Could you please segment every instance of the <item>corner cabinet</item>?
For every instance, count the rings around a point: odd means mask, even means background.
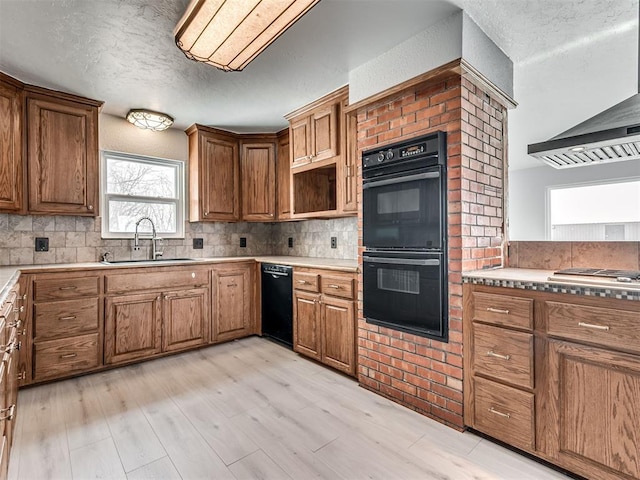
[[[242,141],[241,146],[241,155],[240,159],[242,184],[242,220],[247,221],[264,221],[271,222],[275,220],[276,200],[276,166],[275,143],[266,141]]]
[[[190,221],[194,222],[205,221],[238,221],[240,217],[240,191],[238,141],[234,134],[198,125],[194,125],[186,131],[189,138],[189,161]]]
[[[25,87],[27,128],[26,133],[28,193],[28,209],[29,213],[48,214],[60,214],[94,216],[98,215],[98,196],[99,192],[98,179],[98,110],[103,103],[83,98],[34,87]]]
[[[331,367],[353,376],[356,376],[356,329],[355,306],[356,282],[355,275],[350,273],[316,269],[296,268],[293,276],[294,288],[294,330],[293,334],[294,351],[319,361]]]
[[[22,105],[22,85],[10,77],[0,73],[0,137],[1,141],[0,146],[0,212],[11,212],[15,213],[21,211],[23,207],[23,170],[22,147],[23,118]]]
[[[603,480],[640,480],[640,332],[638,328],[640,305],[638,301],[530,291],[464,284],[465,379],[465,421],[467,425],[582,476]]]

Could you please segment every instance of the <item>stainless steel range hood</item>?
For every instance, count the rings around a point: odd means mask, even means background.
[[[538,158],[553,167],[559,169],[616,161],[640,159],[640,93],[638,93],[625,100],[545,142],[528,145],[528,154]],[[640,92],[640,71],[638,78],[638,92]],[[639,36],[639,55],[640,53],[640,34]],[[640,70],[640,58],[637,66]]]
[[[636,94],[603,112],[556,136],[545,142],[528,145],[528,153],[540,159],[555,168],[567,168],[599,163],[627,160],[640,159],[640,94]]]

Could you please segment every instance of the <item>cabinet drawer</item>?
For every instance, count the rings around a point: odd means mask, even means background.
[[[473,321],[480,321],[497,325],[508,326],[516,328],[533,329],[533,300],[524,298],[502,295],[473,292]]]
[[[65,376],[75,373],[91,370],[99,365],[99,334],[95,333],[66,339],[52,340],[34,343],[34,368],[35,372],[34,379],[36,381]]]
[[[640,311],[635,312],[614,309],[547,301],[545,305],[547,317],[547,331],[549,335],[611,347],[640,352]]]
[[[322,275],[321,280],[321,290],[323,294],[351,299],[354,299],[354,280],[350,278]]]
[[[531,450],[535,448],[534,425],[534,395],[514,388],[501,385],[491,381],[479,378],[474,378],[475,388],[475,428],[491,436],[517,447]]]
[[[116,274],[109,274],[105,276],[105,292],[110,294],[113,293],[128,293],[133,291],[148,290],[161,290],[185,287],[197,287],[208,286],[209,282],[209,273],[208,269],[199,268],[197,269],[170,269],[163,271],[140,273]]]
[[[34,299],[36,302],[56,300],[61,300],[86,296],[99,295],[99,276],[91,276],[89,277],[67,278],[45,279],[36,279],[33,284],[34,292]]]
[[[295,289],[308,291],[315,292],[319,292],[319,275],[310,273],[294,272],[293,279],[293,285]]]
[[[527,388],[533,388],[534,384],[533,367],[533,334],[508,330],[498,327],[479,324],[474,324],[474,343],[473,360],[475,372]]]
[[[95,331],[99,328],[99,298],[87,298],[82,299],[36,304],[34,307],[34,337],[38,340],[73,336],[84,333]]]

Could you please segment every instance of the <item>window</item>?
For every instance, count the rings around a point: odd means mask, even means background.
[[[559,241],[583,240],[588,241],[640,241],[640,179],[626,179],[619,181],[612,181],[604,183],[556,187],[549,188],[549,207],[548,224],[550,231],[549,239]]]
[[[136,222],[142,217],[148,217],[153,220],[158,235],[167,238],[184,238],[184,163],[179,161],[137,156],[122,153],[102,152],[102,185],[103,199],[102,238],[133,238]],[[142,222],[139,232],[151,233],[151,227],[148,222]]]

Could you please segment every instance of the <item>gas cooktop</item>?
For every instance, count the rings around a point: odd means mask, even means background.
[[[579,276],[602,277],[618,279],[620,281],[640,281],[640,271],[628,270],[605,269],[593,268],[569,268],[567,269],[559,270],[554,272],[554,275],[574,275]]]

